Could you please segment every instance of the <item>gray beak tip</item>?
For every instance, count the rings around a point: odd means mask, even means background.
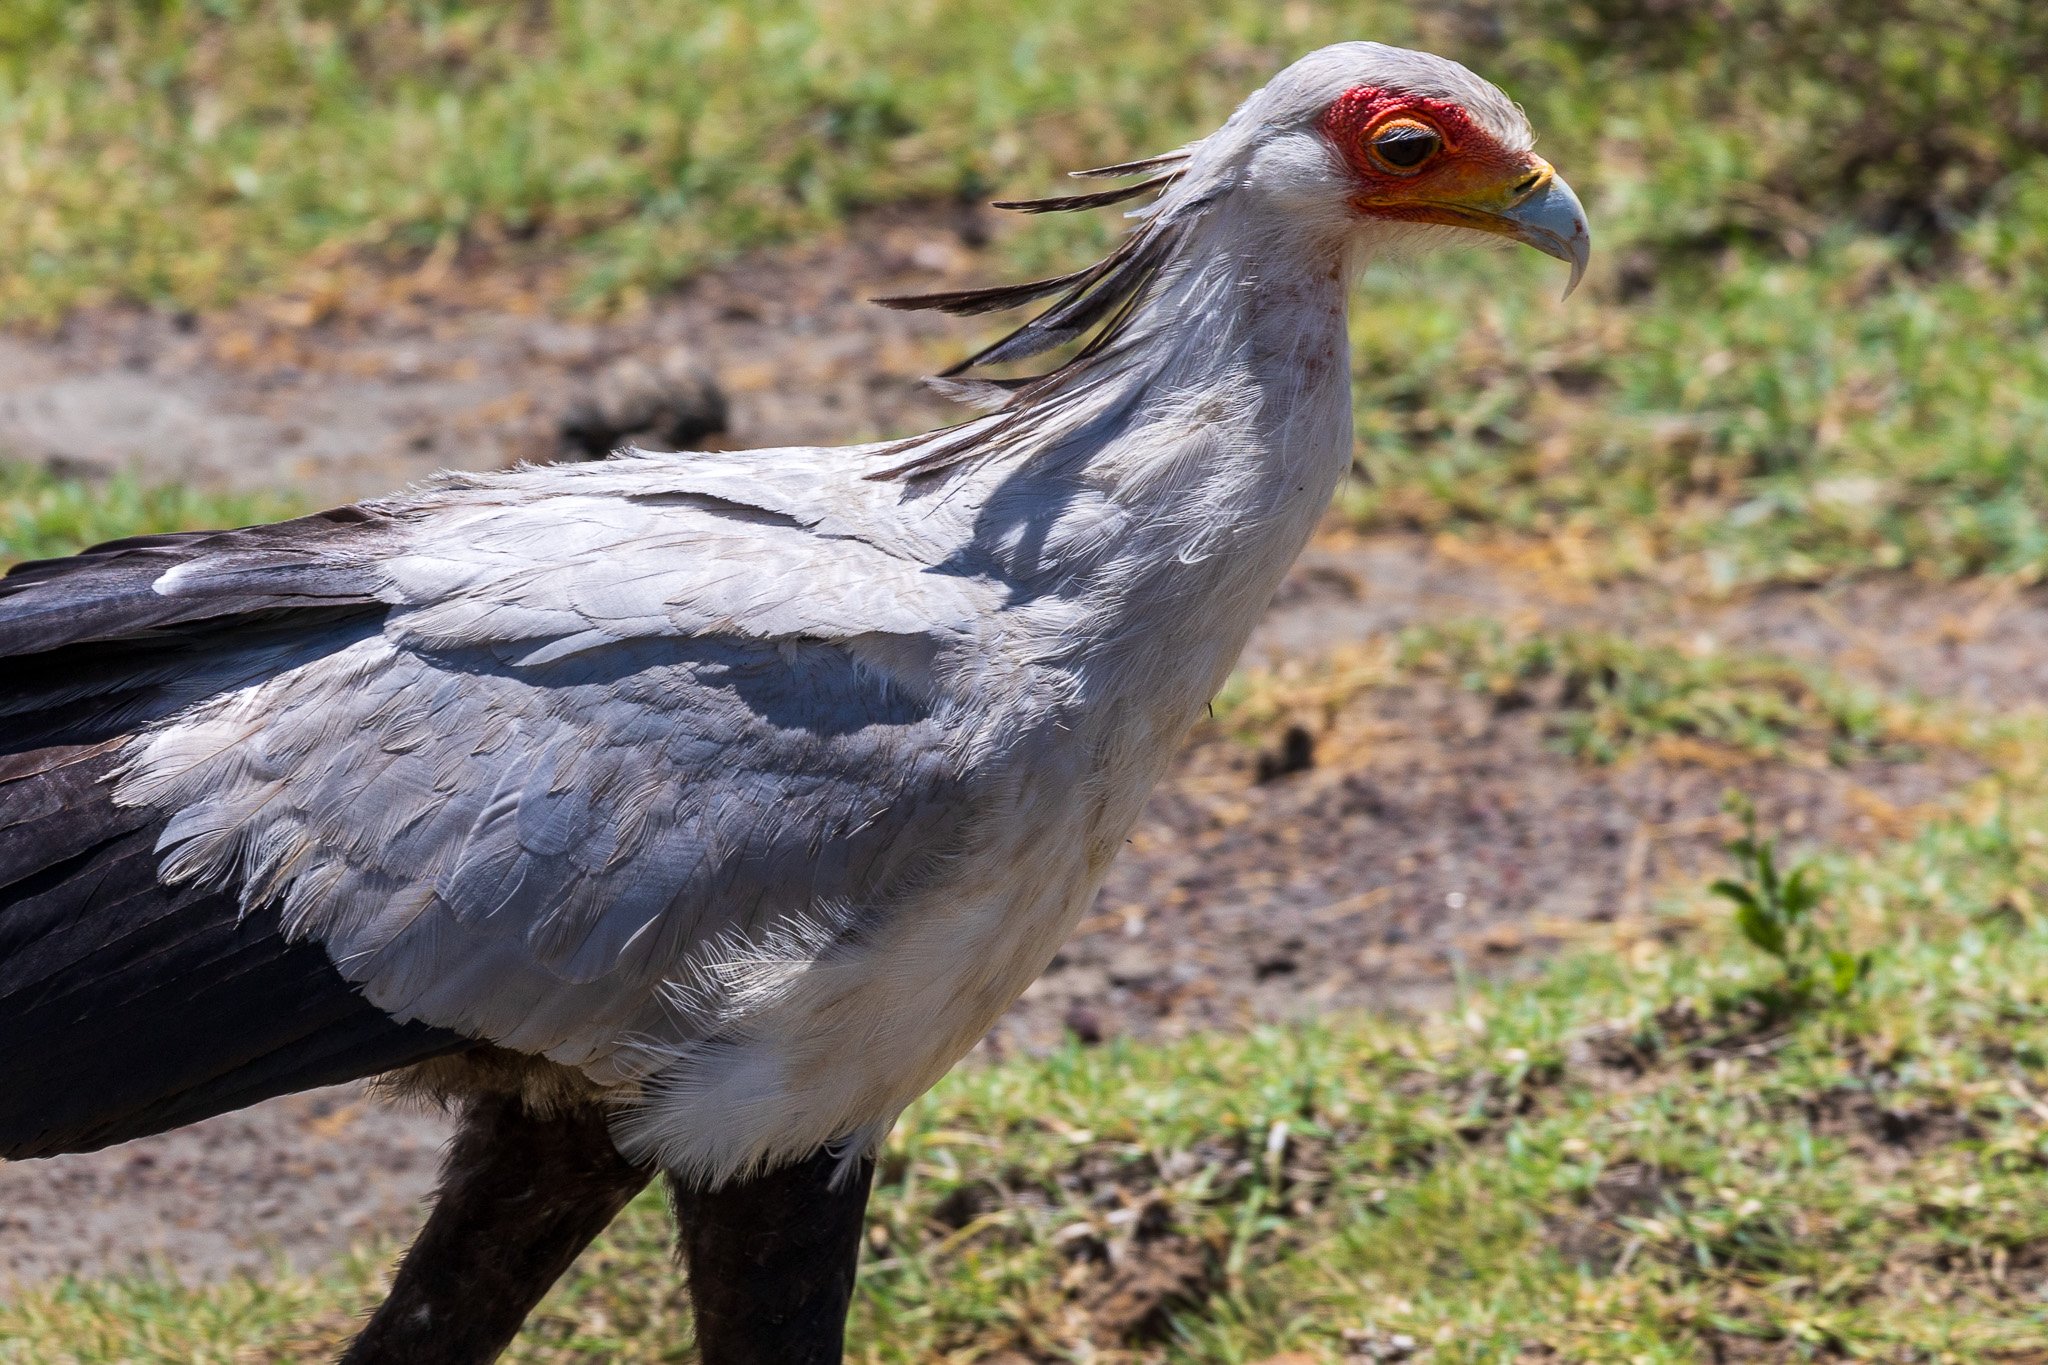
[[[1562,178],[1554,175],[1527,199],[1501,215],[1514,229],[1514,238],[1570,265],[1571,271],[1563,296],[1567,300],[1581,283],[1590,260],[1590,233],[1584,209],[1574,192]]]
[[[1578,252],[1571,260],[1571,269],[1568,281],[1561,295],[1561,301],[1568,301],[1581,283],[1587,268],[1589,253],[1585,248],[1589,243],[1589,238],[1583,234],[1579,240],[1583,244]]]

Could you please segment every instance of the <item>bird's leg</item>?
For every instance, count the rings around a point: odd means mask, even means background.
[[[341,1359],[340,1365],[489,1365],[513,1339],[529,1312],[576,1257],[650,1179],[652,1171],[629,1162],[613,1148],[602,1109],[582,1104],[540,1116],[514,1096],[487,1095],[471,1100],[446,1156],[433,1212],[398,1269],[392,1291]]]
[[[680,1251],[688,1269],[703,1365],[838,1365],[842,1358],[845,1319],[852,1292],[874,1162],[863,1156],[842,1182],[833,1181],[842,1159],[825,1150],[807,1159],[708,1191],[671,1179],[678,1220]]]

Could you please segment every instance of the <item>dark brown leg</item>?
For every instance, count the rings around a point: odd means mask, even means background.
[[[571,1107],[548,1117],[536,1117],[516,1097],[486,1096],[472,1100],[447,1154],[434,1210],[400,1265],[392,1292],[341,1359],[341,1365],[490,1365],[512,1340],[530,1311],[579,1253],[650,1179],[653,1171],[630,1164],[612,1146],[602,1111],[591,1105]]]
[[[845,1318],[852,1293],[873,1169],[872,1159],[863,1159],[840,1189],[830,1183],[840,1160],[822,1151],[803,1161],[705,1193],[671,1180],[679,1223],[680,1248],[688,1269],[703,1365],[837,1365],[842,1360]]]

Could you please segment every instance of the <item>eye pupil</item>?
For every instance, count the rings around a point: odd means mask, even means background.
[[[1419,166],[1437,151],[1441,145],[1441,137],[1431,129],[1412,125],[1403,125],[1384,131],[1375,138],[1372,145],[1377,157],[1388,165],[1397,169],[1412,169]]]

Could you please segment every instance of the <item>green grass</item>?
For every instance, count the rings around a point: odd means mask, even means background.
[[[69,554],[88,545],[119,538],[195,528],[240,526],[287,517],[299,509],[283,496],[202,492],[177,485],[150,485],[129,474],[98,482],[68,478],[17,462],[0,460],[0,564]]]
[[[1210,708],[1214,726],[1239,742],[1263,748],[1289,723],[1324,729],[1363,692],[1441,678],[1489,699],[1500,712],[1535,708],[1558,748],[1590,764],[1614,764],[1671,741],[1737,758],[1810,766],[1866,760],[1916,762],[1930,747],[1989,752],[2002,742],[2004,726],[1956,708],[1890,694],[1822,666],[1753,650],[1687,647],[1667,639],[1589,629],[1540,629],[1487,616],[1433,622],[1344,647],[1318,659],[1235,673]]]
[[[1793,262],[1750,247],[1667,268],[1653,300],[1621,305],[1597,300],[1560,314],[1501,261],[1442,260],[1400,286],[1386,281],[1365,296],[1358,336],[1360,462],[1373,477],[1350,491],[1348,506],[1362,526],[1515,533],[1568,545],[1595,576],[1634,574],[1709,593],[1769,581],[1816,582],[1846,573],[1906,568],[1935,579],[1990,572],[2038,579],[2048,558],[2048,449],[2048,350],[2040,342],[2045,297],[2031,266],[2019,276],[1977,265],[1964,275],[1920,275],[1904,267],[1900,243],[1842,232]]]
[[[2038,913],[2048,868],[2040,824],[2038,735],[2011,765],[2026,783],[1982,792],[1886,852],[1821,860],[1822,917],[1858,948],[1875,950],[1873,974],[1843,1002],[1785,1008],[1769,960],[1740,944],[1708,897],[1683,897],[1609,951],[1566,958],[1532,983],[1468,989],[1455,1009],[1426,1023],[1373,1017],[1155,1046],[1073,1047],[1046,1058],[962,1069],[908,1115],[887,1151],[853,1323],[854,1359],[878,1361],[1154,1359],[1257,1362],[1288,1350],[1324,1360],[1407,1336],[1429,1360],[2026,1359],[2048,1350],[2048,1205],[2039,1197],[2048,1141],[2048,925]],[[334,1275],[186,1290],[134,1279],[59,1285],[0,1308],[0,1361],[320,1361],[376,1293],[381,1262],[366,1257]],[[658,1200],[639,1202],[549,1299],[511,1359],[532,1362],[685,1360],[689,1335]]]
[[[1646,0],[1510,0],[1494,24],[1452,8],[1417,18],[1406,5],[1086,3],[1070,0],[925,0],[895,7],[842,0],[484,3],[480,0],[17,0],[0,20],[0,248],[10,265],[0,303],[13,316],[51,316],[81,299],[109,295],[197,304],[281,280],[311,253],[342,246],[423,250],[453,238],[499,243],[538,239],[577,250],[597,290],[667,282],[732,248],[815,227],[867,202],[1014,187],[1059,167],[1163,148],[1208,128],[1271,70],[1312,45],[1356,36],[1430,44],[1507,81],[1576,178],[1602,193],[1602,236],[1616,249],[1684,250],[1736,241],[1805,242],[1830,216],[1949,241],[2039,177],[2009,170],[2048,145],[2048,108],[2022,88],[2048,46],[2048,24],[2019,0],[1857,0],[1855,16],[1820,0],[1721,0],[1675,12]]]
[[[1581,759],[1610,764],[1667,736],[1695,740],[1757,758],[1844,763],[1858,757],[1911,757],[1912,737],[1928,730],[1915,708],[1817,668],[1762,654],[1724,651],[1691,653],[1675,645],[1599,631],[1518,632],[1488,617],[1410,628],[1397,643],[1397,664],[1404,672],[1448,675],[1503,707],[1543,705],[1561,746]]]
[[[24,0],[0,38],[0,162],[11,178],[0,212],[0,317],[49,318],[82,301],[121,296],[195,307],[288,280],[309,261],[355,249],[403,261],[439,246],[569,251],[586,297],[604,303],[673,281],[737,249],[828,225],[863,203],[984,193],[1142,145],[1170,146],[1197,131],[1247,89],[1284,40],[1269,7],[1240,0],[1203,12],[1160,0],[1106,7],[1073,0],[952,0],[890,5],[814,1],[567,0],[533,5],[239,0],[141,5]]]

